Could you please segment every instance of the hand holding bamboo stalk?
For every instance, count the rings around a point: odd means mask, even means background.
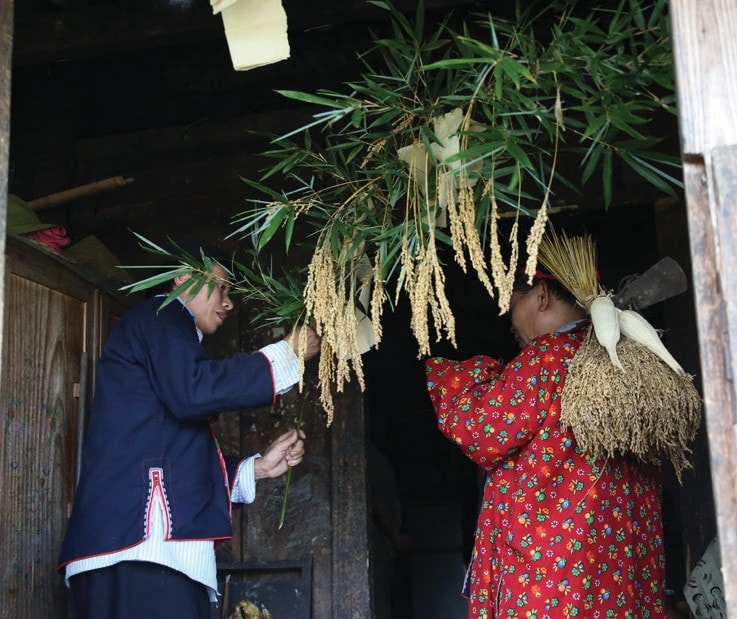
[[[292,468],[291,464],[287,474],[287,476],[281,508],[278,529],[282,528],[285,520],[288,497],[289,489],[291,484],[292,472]],[[304,433],[301,429],[304,411],[309,391],[305,389],[302,394],[299,413],[296,430],[304,438]]]
[[[321,344],[321,340],[312,326],[304,325],[295,327],[293,331],[288,334],[285,339],[290,343],[295,354],[305,360],[312,358],[320,352]],[[278,528],[281,529],[285,520],[289,489],[291,484],[292,474],[292,465],[290,462],[286,480],[279,521]],[[309,391],[305,388],[301,395],[300,409],[296,425],[296,431],[300,437],[304,438],[304,433],[301,429],[305,406],[308,398]]]
[[[291,429],[278,437],[272,442],[261,457],[256,459],[254,465],[254,475],[256,480],[266,478],[277,478],[301,462],[304,456],[304,441],[306,437],[302,430]]]

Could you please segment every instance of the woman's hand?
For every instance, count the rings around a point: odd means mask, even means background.
[[[254,469],[255,479],[274,478],[283,474],[291,467],[298,465],[304,457],[304,440],[306,436],[302,430],[298,431],[293,429],[280,436],[272,442],[261,457],[256,459],[254,463]]]

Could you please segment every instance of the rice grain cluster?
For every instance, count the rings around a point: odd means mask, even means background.
[[[645,463],[659,463],[662,455],[671,461],[680,483],[682,471],[691,468],[689,445],[696,435],[701,421],[702,400],[689,375],[679,375],[648,349],[627,337],[622,337],[617,345],[617,352],[626,372],[619,371],[610,361],[607,352],[589,331],[570,365],[561,399],[561,426],[571,428],[581,449],[585,452],[600,458],[628,456]]]

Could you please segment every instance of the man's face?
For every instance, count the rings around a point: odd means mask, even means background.
[[[524,347],[533,339],[539,335],[537,326],[539,314],[539,282],[536,286],[527,292],[517,291],[513,291],[510,301],[511,331],[520,348]]]
[[[217,282],[210,293],[210,286],[206,283],[193,298],[188,299],[187,292],[180,295],[196,318],[196,324],[203,334],[210,335],[215,333],[224,322],[229,312],[234,306],[229,296],[230,284],[227,271],[218,264],[213,262],[213,271],[212,278]],[[183,276],[181,281],[185,280],[188,276]]]

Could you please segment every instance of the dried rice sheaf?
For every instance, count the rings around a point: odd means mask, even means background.
[[[701,421],[702,400],[689,375],[678,375],[654,354],[638,343],[623,336],[616,347],[619,358],[627,372],[618,371],[609,361],[606,350],[597,342],[590,329],[570,365],[561,399],[561,425],[572,429],[580,448],[585,452],[600,458],[627,456],[646,463],[659,463],[662,455],[671,460],[680,483],[682,471],[691,468],[689,445],[695,437]]]
[[[255,603],[248,599],[242,599],[236,605],[228,619],[273,619],[273,617],[269,610],[262,605],[260,609]]]

